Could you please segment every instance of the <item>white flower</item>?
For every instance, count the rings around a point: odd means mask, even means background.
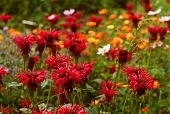
[[[159,9],[155,11],[150,11],[146,14],[151,15],[155,15],[160,13],[161,11],[161,9]]]
[[[53,14],[47,17],[49,18],[47,19],[51,20],[55,18],[55,14]]]
[[[159,21],[162,22],[170,21],[170,16],[163,16],[159,18]]]
[[[71,9],[67,10],[64,10],[63,14],[67,16],[68,16],[72,15],[75,11],[75,9]]]
[[[98,48],[98,50],[97,54],[99,54],[103,55],[109,51],[110,49],[110,44],[105,45],[103,48]]]

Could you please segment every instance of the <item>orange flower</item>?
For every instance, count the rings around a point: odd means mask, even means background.
[[[118,37],[122,39],[126,38],[126,35],[122,34],[118,34],[120,35]]]
[[[41,30],[40,30],[36,28],[37,29],[32,30],[32,33],[38,35],[40,34]]]
[[[129,19],[129,15],[125,13],[126,14],[122,14],[118,17],[121,19]]]
[[[147,47],[149,42],[149,40],[147,39],[143,39],[145,40],[138,40],[138,47],[139,49],[143,49]]]
[[[90,56],[90,51],[88,50],[84,50],[83,52],[85,55]]]
[[[122,45],[123,41],[121,38],[115,37],[117,38],[113,38],[111,42],[111,44],[115,47],[120,46],[121,43]]]
[[[147,107],[143,107],[145,108],[142,108],[142,112],[145,113],[147,113],[149,109]]]
[[[107,10],[105,9],[101,9],[103,10],[99,10],[98,13],[98,14],[103,15],[107,13]]]
[[[98,34],[94,35],[94,38],[99,39],[99,40],[103,38],[106,34],[105,32],[99,32],[101,33],[96,33]]]
[[[121,82],[117,82],[116,85],[116,87],[119,87],[123,84]]]
[[[14,37],[21,36],[21,33],[17,31],[10,33],[10,37]]]
[[[95,27],[97,23],[95,22],[87,22],[86,25],[90,27]]]
[[[96,34],[96,32],[91,30],[87,32],[89,33],[88,34],[91,36],[97,35]]]
[[[126,37],[127,40],[133,40],[134,37],[132,33],[131,32],[127,34]]]
[[[12,33],[16,31],[14,28],[12,28],[8,30],[7,31],[8,34]]]
[[[78,39],[81,40],[87,40],[86,36],[84,35],[86,34],[80,34]]]
[[[114,20],[117,16],[116,14],[111,14],[109,17],[110,20]]]
[[[160,87],[160,86],[159,82],[155,80],[154,83],[154,85],[153,89],[156,89]]]
[[[144,35],[145,34],[148,32],[147,29],[143,29],[139,32]]]

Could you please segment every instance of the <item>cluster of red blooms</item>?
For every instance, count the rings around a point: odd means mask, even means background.
[[[102,22],[103,18],[102,16],[98,17],[97,17],[93,15],[89,17],[89,21],[91,22],[95,22],[96,23],[96,27],[98,27],[98,25]]]
[[[87,45],[87,43],[86,45],[87,40],[83,38],[82,39],[79,33],[75,33],[71,34],[68,34],[67,38],[64,40],[64,47],[68,49],[74,56],[75,57],[79,57],[81,52],[84,51]]]
[[[92,64],[84,63],[83,64],[79,63],[78,65],[72,64],[74,63],[69,62],[69,58],[61,55],[57,55],[56,57],[52,56],[48,58],[47,58],[45,63],[47,64],[49,69],[53,69],[52,74],[51,72],[51,77],[54,81],[54,85],[57,87],[62,87],[68,91],[66,92],[72,92],[74,85],[75,84],[79,83],[83,83],[87,79],[87,75],[91,72],[92,68]]]
[[[129,84],[130,87],[133,92],[137,92],[138,96],[139,95],[145,94],[146,90],[150,90],[153,89],[154,82],[153,77],[149,77],[148,73],[145,71],[145,69],[133,67],[127,67],[124,71],[127,76]]]
[[[60,15],[56,14],[53,14],[45,16],[45,20],[49,22],[50,22],[51,26],[55,25],[58,21],[58,20],[60,17]]]
[[[106,53],[108,54],[106,54],[109,60],[111,59],[112,60],[117,60],[118,61],[120,65],[124,65],[126,62],[131,61],[132,57],[132,52],[129,52],[123,49],[117,48],[112,48]]]
[[[22,55],[28,55],[28,53],[32,50],[30,49],[34,42],[32,39],[33,38],[29,36],[23,37],[22,36],[20,37],[13,38],[13,41],[18,47],[19,48]]]
[[[151,9],[150,0],[141,0],[142,3],[143,1],[144,7],[146,12],[149,12]]]
[[[17,77],[18,79],[19,77],[19,79],[18,83],[22,83],[26,86],[28,87],[29,91],[36,90],[37,86],[42,82],[44,81],[45,77],[44,75],[45,71],[44,70],[40,70],[38,71],[30,71],[28,72],[22,71],[22,74],[18,74]]]
[[[56,30],[49,30],[47,31],[41,31],[40,36],[28,36],[24,37],[22,36],[13,38],[13,41],[18,47],[19,48],[22,55],[28,55],[31,50],[31,47],[35,41],[36,45],[37,43],[36,51],[40,52],[39,53],[39,55],[41,55],[45,48],[46,46],[46,48],[50,48],[51,50],[51,52],[54,56],[56,53],[56,49],[61,49],[55,45],[54,42],[58,40],[59,38],[59,36],[60,32]]]
[[[130,13],[129,16],[129,20],[131,20],[133,24],[134,27],[137,28],[138,24],[139,21],[142,20],[142,15],[140,14],[137,15],[133,13]]]
[[[11,19],[11,16],[9,15],[0,15],[0,20],[6,23]]]
[[[77,29],[79,29],[81,26],[80,22],[79,24],[78,21],[79,20],[81,16],[81,12],[79,11],[78,11],[71,16],[66,16],[64,19],[65,23],[64,24],[60,24],[60,26],[64,27],[65,29],[70,28],[70,30],[74,33],[76,33]]]
[[[108,82],[104,81],[103,80],[100,84],[100,90],[101,88],[100,94],[103,94],[104,96],[104,97],[103,101],[110,102],[111,102],[114,95],[116,95],[116,84],[113,83],[109,80]]]
[[[157,26],[152,26],[154,27],[148,27],[148,32],[149,30],[150,35],[149,39],[152,41],[154,41],[158,39],[158,33],[160,36],[160,40],[164,41],[162,40],[164,40],[164,36],[165,36],[168,30],[167,28],[161,28]]]

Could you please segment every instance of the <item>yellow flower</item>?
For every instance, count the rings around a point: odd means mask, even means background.
[[[130,23],[130,21],[128,20],[126,20],[122,23],[125,25],[129,25]]]
[[[120,87],[127,88],[130,86],[128,85],[123,85]]]
[[[114,25],[108,25],[107,28],[110,29],[114,29]]]
[[[0,37],[0,43],[1,43],[3,38],[1,34]]]
[[[60,42],[56,41],[55,44],[55,45],[59,45],[62,49],[64,46],[64,45],[63,41],[58,41]]]
[[[99,39],[95,39],[94,37],[91,37],[87,39],[88,42],[92,44],[98,44],[99,43]]]
[[[107,13],[107,10],[105,9],[101,9],[103,10],[99,10],[98,13],[98,14],[103,15]]]

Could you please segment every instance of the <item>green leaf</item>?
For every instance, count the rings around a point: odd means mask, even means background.
[[[87,84],[86,83],[86,88],[93,93],[95,92],[95,89],[91,86]]]
[[[40,85],[42,90],[44,88],[49,84],[49,80],[44,80]]]
[[[27,108],[20,108],[20,112],[21,111],[27,114],[30,114],[32,111]]]
[[[12,83],[8,83],[6,87],[6,88],[13,87],[21,86],[21,84],[19,84],[16,82],[10,82]]]
[[[97,106],[96,108],[95,106],[87,110],[87,113],[90,114],[99,114],[99,112],[97,108]]]
[[[92,80],[92,82],[97,82],[98,83],[102,82],[102,79],[101,78],[97,78],[97,79]]]

